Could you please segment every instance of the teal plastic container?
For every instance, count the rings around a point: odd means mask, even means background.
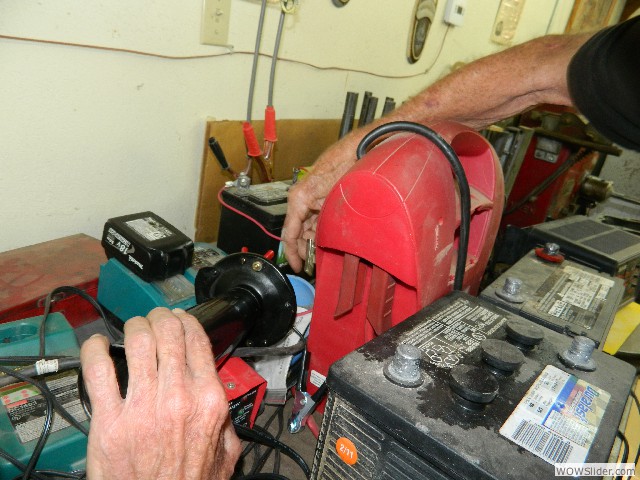
[[[0,448],[24,464],[28,463],[36,443],[42,431],[46,403],[35,387],[21,382],[0,388]],[[64,471],[81,470],[85,468],[87,442],[86,436],[69,424],[57,414],[54,414],[53,428],[37,465],[37,469],[52,469]],[[0,356],[39,355],[39,327],[42,321],[42,316],[12,322],[0,325]],[[46,355],[60,355],[79,356],[80,349],[73,329],[61,313],[52,313],[47,320],[46,328],[45,351]],[[77,388],[77,370],[43,376],[52,391],[66,407],[68,411],[88,429],[89,423],[80,403]],[[22,472],[6,460],[0,458],[0,479],[11,479]]]

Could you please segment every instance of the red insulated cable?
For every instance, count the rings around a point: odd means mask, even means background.
[[[222,197],[222,192],[225,186],[218,191],[218,199],[220,204],[232,211],[254,223],[256,225],[268,236],[278,241],[282,241],[281,237],[276,236],[267,230],[262,224],[252,217],[231,206],[224,201]]]

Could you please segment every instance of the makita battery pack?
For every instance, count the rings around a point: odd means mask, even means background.
[[[101,243],[108,258],[115,258],[142,279],[148,282],[165,279],[178,274],[183,274],[187,268],[191,265],[194,249],[193,241],[162,218],[148,211],[109,219],[105,224]]]
[[[489,301],[539,324],[570,336],[581,335],[589,337],[602,349],[603,345],[623,296],[624,290],[623,280],[598,272],[593,269],[568,260],[562,260],[562,256],[550,257],[539,250],[532,250],[482,291],[480,296]]]
[[[248,188],[231,187],[222,191],[222,198],[228,206],[252,218],[262,225],[268,232],[277,237],[281,236],[282,228],[286,214],[288,190],[292,182],[279,181],[265,184],[252,185]],[[223,205],[221,213],[217,244],[220,249],[229,254],[239,252],[244,246],[251,252],[263,254],[272,249],[277,254],[279,247],[279,242],[266,234],[257,225],[241,215]]]
[[[640,237],[615,226],[605,224],[584,216],[577,215],[532,226],[529,232],[530,242],[541,245],[550,242],[558,244],[563,253],[570,259],[598,270],[623,279],[625,286],[625,292],[623,296],[623,302],[627,302],[637,298],[638,290],[638,276],[640,272]]]
[[[313,479],[439,479],[554,479],[554,464],[591,462],[606,463],[609,459],[635,373],[631,365],[595,349],[587,362],[596,369],[589,372],[567,366],[564,362],[583,368],[582,362],[573,363],[567,352],[575,348],[571,338],[533,323],[483,300],[460,292],[455,292],[442,298],[333,364],[327,378],[329,395],[312,470]]]

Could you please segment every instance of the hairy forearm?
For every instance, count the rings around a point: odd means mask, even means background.
[[[592,34],[571,35],[559,35],[542,37],[475,61],[445,77],[406,102],[396,110],[389,120],[402,119],[425,123],[447,120],[457,121],[473,128],[480,128],[518,113],[537,104],[548,103],[563,105],[571,105],[566,79],[567,66],[575,53]]]
[[[315,218],[332,186],[356,161],[356,148],[364,136],[379,125],[395,121],[407,121],[430,125],[446,120],[453,121],[478,129],[500,120],[510,117],[532,106],[543,103],[571,105],[566,78],[567,68],[572,57],[591,35],[549,36],[540,38],[473,62],[438,81],[404,103],[388,115],[350,133],[323,153],[314,164],[313,174],[307,176],[300,184],[290,191],[287,215],[283,232],[287,257],[292,268],[297,271],[302,267],[301,259],[306,249],[304,240],[315,235]]]
[[[410,121],[427,124],[448,120],[458,122],[477,129],[517,114],[533,106],[544,103],[563,105],[572,105],[567,87],[566,76],[568,64],[575,53],[593,33],[576,35],[554,35],[538,38],[492,55],[474,61],[436,82],[405,102],[390,114],[350,134],[341,142],[356,145],[366,132],[381,124],[393,121]]]

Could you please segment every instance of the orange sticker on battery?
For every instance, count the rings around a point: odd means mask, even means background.
[[[345,463],[349,465],[353,465],[357,462],[358,456],[357,450],[355,446],[352,441],[345,437],[340,437],[336,442],[336,451],[338,455]]]

